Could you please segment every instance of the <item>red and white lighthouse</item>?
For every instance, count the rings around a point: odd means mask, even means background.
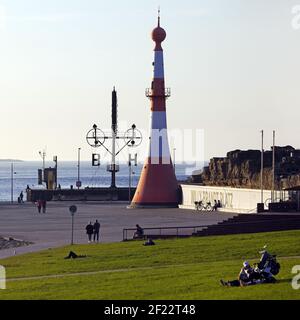
[[[130,207],[177,207],[179,200],[179,188],[170,154],[167,131],[166,100],[170,95],[170,89],[165,89],[163,50],[161,44],[166,39],[166,32],[160,25],[160,16],[158,16],[158,26],[152,32],[152,38],[155,43],[154,56],[154,74],[151,88],[146,90],[146,96],[151,100],[151,124],[149,142],[149,152],[144,164],[136,191]]]

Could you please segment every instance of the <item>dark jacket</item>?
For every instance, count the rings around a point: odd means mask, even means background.
[[[86,226],[86,233],[89,234],[93,234],[93,225],[90,224]]]
[[[100,223],[99,222],[95,222],[93,228],[94,228],[94,232],[97,232],[98,233],[100,229]]]
[[[143,236],[144,235],[144,231],[142,227],[138,226],[136,230],[136,232],[139,236]]]

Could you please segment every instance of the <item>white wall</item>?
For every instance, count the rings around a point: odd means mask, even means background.
[[[251,213],[256,212],[257,204],[261,202],[261,190],[255,189],[232,188],[228,187],[215,187],[195,185],[181,184],[182,190],[182,196],[183,196],[181,208],[186,209],[195,209],[194,201],[201,201],[205,204],[210,201],[213,205],[214,200],[220,200],[222,205],[222,211],[236,212],[245,213]],[[264,190],[264,203],[269,202],[271,195],[271,190]]]

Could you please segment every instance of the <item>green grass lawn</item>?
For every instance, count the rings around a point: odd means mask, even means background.
[[[6,290],[0,290],[0,299],[300,299],[300,290],[292,290],[291,283],[292,275],[291,270],[294,265],[300,265],[300,231],[279,232],[225,236],[156,241],[157,245],[152,247],[144,247],[140,241],[108,244],[88,245],[76,245],[0,260],[0,264],[6,267],[8,281]],[[268,244],[268,248],[271,253],[278,255],[278,260],[282,267],[276,284],[260,285],[241,288],[225,288],[220,286],[219,279],[232,279],[236,278],[243,260],[257,261],[259,257],[258,251],[262,248],[264,244]],[[63,260],[70,250],[87,255],[85,259]]]

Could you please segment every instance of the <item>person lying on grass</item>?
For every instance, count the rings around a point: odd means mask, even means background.
[[[74,259],[81,258],[85,258],[88,256],[84,255],[77,255],[75,252],[71,251],[70,251],[68,256],[67,256],[63,259]]]

